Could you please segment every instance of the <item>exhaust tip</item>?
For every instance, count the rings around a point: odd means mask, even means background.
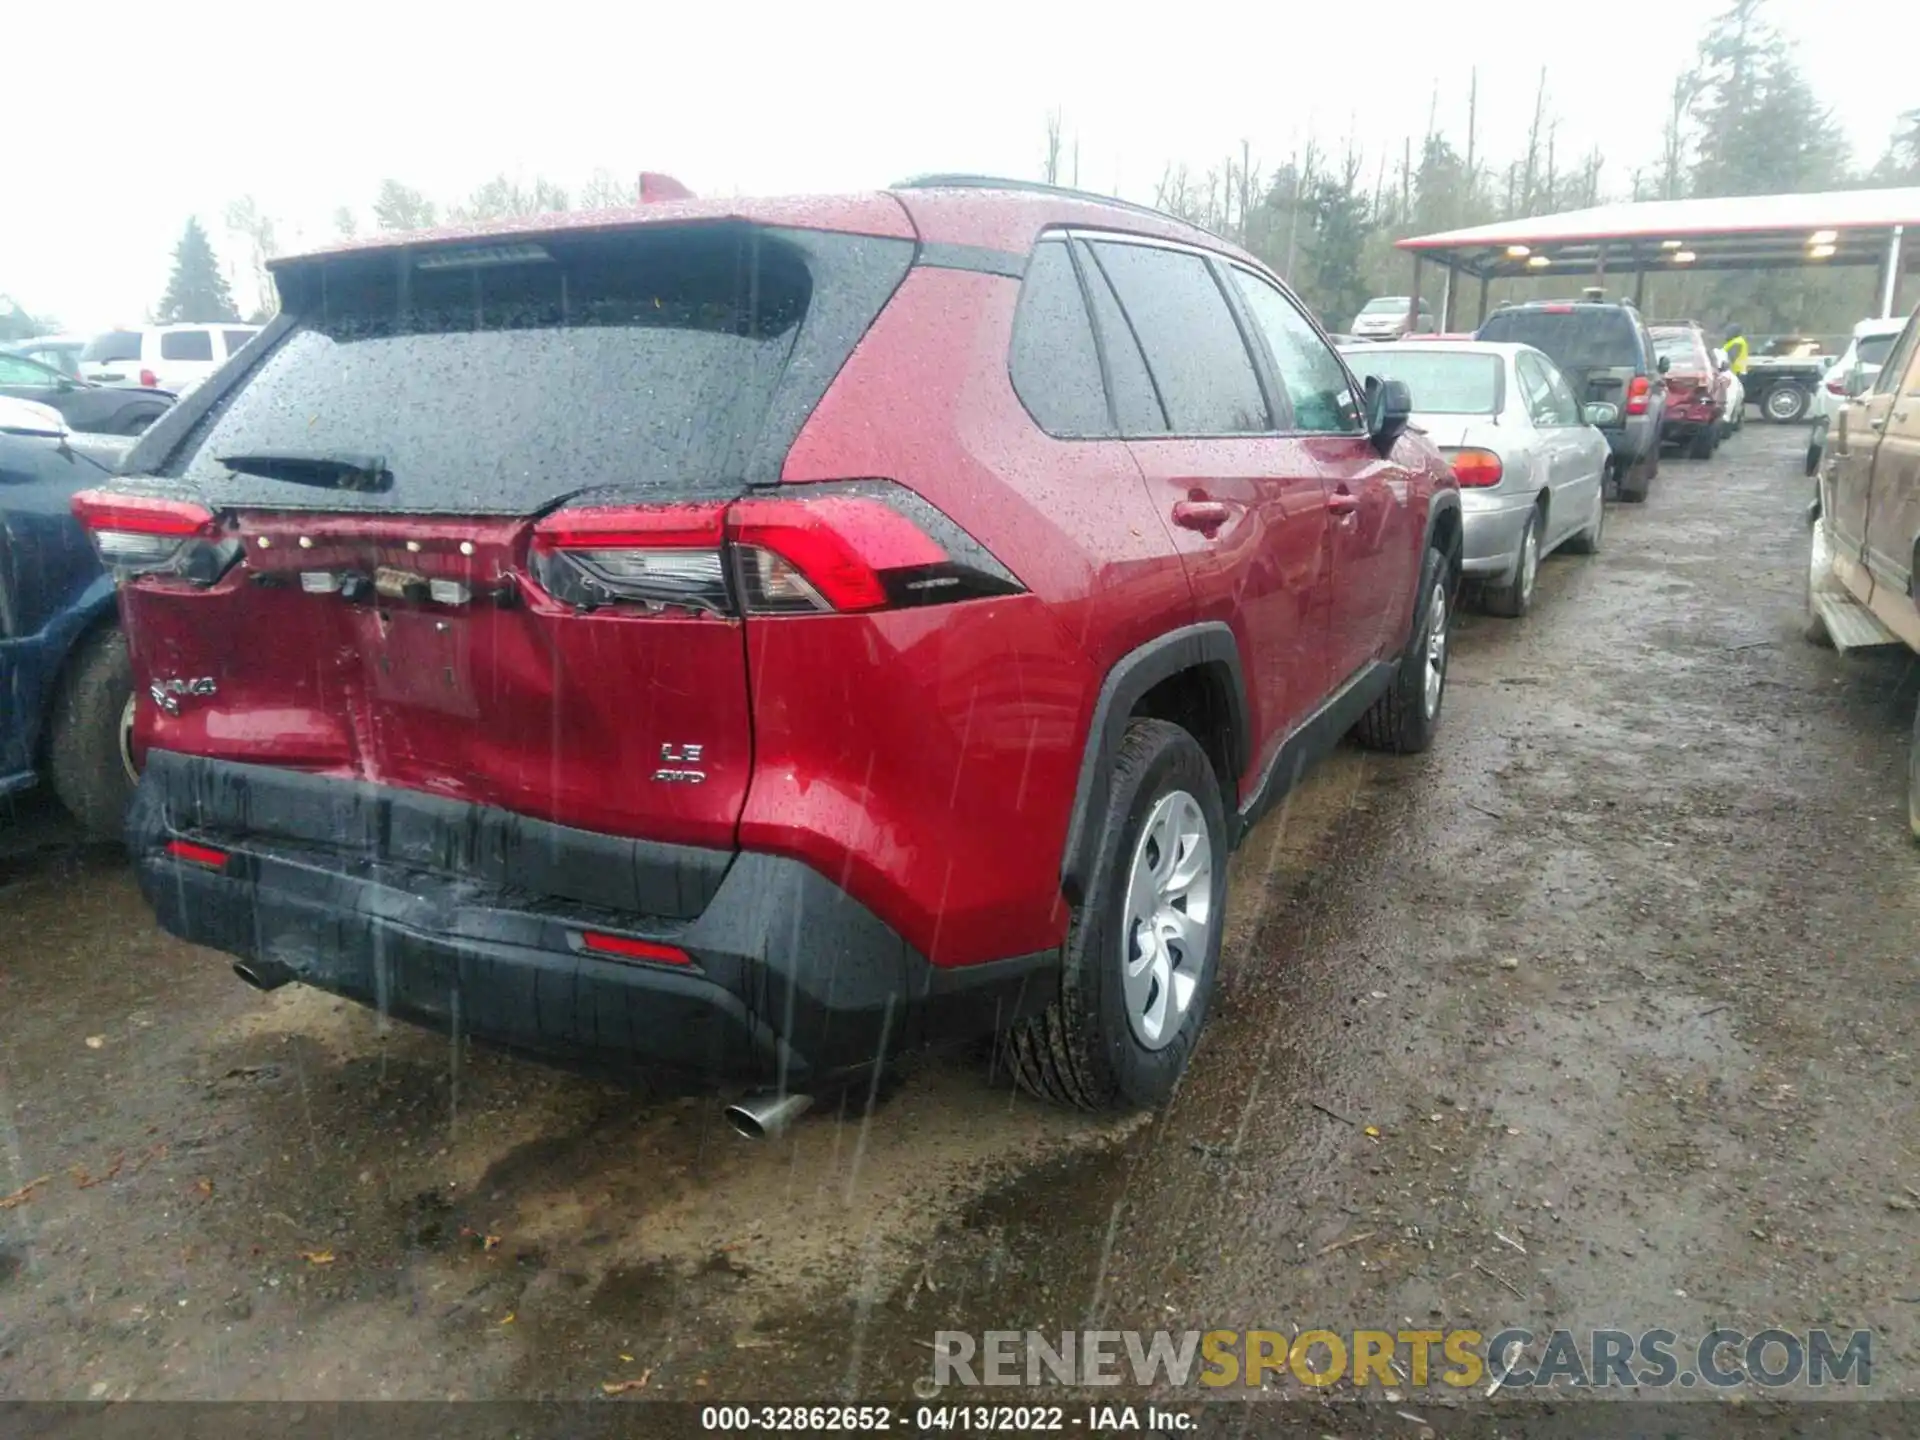
[[[749,1140],[762,1140],[778,1136],[811,1107],[814,1099],[810,1094],[753,1096],[724,1108],[724,1117],[737,1134]]]

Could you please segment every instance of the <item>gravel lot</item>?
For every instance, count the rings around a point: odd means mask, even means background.
[[[159,935],[115,854],[79,848],[45,806],[25,803],[0,825],[0,1398],[588,1397],[645,1375],[648,1396],[908,1396],[937,1329],[1472,1326],[1871,1329],[1875,1391],[1920,1399],[1919,889],[1901,787],[1915,692],[1908,659],[1844,659],[1801,643],[1803,433],[1753,425],[1705,464],[1669,459],[1647,506],[1612,506],[1604,554],[1549,560],[1531,619],[1462,618],[1440,746],[1407,762],[1342,750],[1237,856],[1223,995],[1192,1073],[1164,1115],[1113,1122],[1049,1111],[1011,1092],[968,1055],[917,1061],[867,1120],[828,1113],[763,1146],[735,1139],[709,1100],[659,1097],[466,1049],[298,987],[256,995],[217,958]]]

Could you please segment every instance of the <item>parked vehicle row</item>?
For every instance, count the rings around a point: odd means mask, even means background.
[[[255,985],[301,982],[517,1048],[661,1065],[804,1092],[864,1072],[903,1044],[996,1031],[1023,1086],[1071,1105],[1149,1105],[1166,1098],[1196,1044],[1216,984],[1230,850],[1310,763],[1348,733],[1391,753],[1425,750],[1439,727],[1463,548],[1460,488],[1394,379],[1359,380],[1284,284],[1247,253],[1155,212],[1048,188],[949,177],[852,198],[655,203],[612,227],[567,218],[275,262],[284,309],[256,362],[191,392],[140,440],[124,476],[74,500],[120,590],[139,686],[132,750],[145,762],[126,831],[139,883],[167,930],[225,952]],[[461,374],[470,384],[419,387],[419,374]]]

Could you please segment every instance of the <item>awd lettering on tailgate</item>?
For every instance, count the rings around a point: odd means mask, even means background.
[[[705,770],[694,767],[701,762],[704,749],[702,744],[668,744],[660,746],[661,767],[651,775],[654,782],[700,784],[706,780]]]

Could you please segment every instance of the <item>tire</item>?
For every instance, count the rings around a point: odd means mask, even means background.
[[[116,417],[113,433],[124,436],[140,436],[160,417],[158,412],[141,410],[130,413],[124,412]]]
[[[1809,527],[1809,555],[1805,596],[1805,619],[1803,634],[1808,643],[1820,648],[1833,648],[1833,639],[1813,602],[1815,592],[1830,583],[1830,542],[1822,516]]]
[[[1909,748],[1907,786],[1907,799],[1910,831],[1916,842],[1920,842],[1920,706],[1917,706],[1913,732]]]
[[[1803,418],[1807,412],[1812,398],[1805,388],[1797,383],[1785,382],[1768,389],[1763,408],[1768,419],[1776,423],[1793,423]]]
[[[1091,1110],[1152,1108],[1169,1099],[1196,1048],[1216,984],[1224,923],[1228,857],[1224,806],[1213,766],[1191,733],[1165,720],[1130,720],[1115,760],[1093,884],[1070,927],[1059,995],[1042,1014],[1014,1027],[1005,1046],[1015,1082],[1040,1099]],[[1164,972],[1140,946],[1146,913],[1192,917],[1199,911],[1199,942],[1191,949],[1166,944],[1171,935],[1158,931]],[[1154,876],[1165,865],[1162,885],[1189,870],[1189,884],[1175,897],[1154,890]],[[1171,832],[1184,842],[1169,848],[1160,843]],[[1151,1027],[1156,995],[1161,1028]],[[1190,873],[1197,859],[1205,873]],[[1187,1003],[1175,1013],[1182,992]]]
[[[1698,461],[1703,461],[1711,458],[1716,447],[1715,431],[1712,426],[1705,426],[1694,430],[1687,451],[1689,458]]]
[[[1568,538],[1561,547],[1571,553],[1587,555],[1598,554],[1602,548],[1606,511],[1604,481],[1597,491],[1593,515],[1588,525]]]
[[[83,641],[70,659],[53,706],[47,750],[48,769],[55,794],[93,839],[119,841],[135,780],[130,744],[132,673],[125,638],[117,627],[106,628]]]
[[[1527,527],[1523,535],[1512,581],[1505,586],[1488,586],[1483,589],[1482,602],[1488,613],[1508,618],[1523,618],[1529,611],[1537,582],[1542,538],[1542,513],[1537,504],[1529,515]]]
[[[1644,503],[1647,498],[1652,481],[1658,475],[1659,461],[1659,451],[1657,445],[1650,454],[1639,461],[1622,468],[1617,487],[1617,495],[1622,502],[1635,504]]]
[[[1436,733],[1444,701],[1444,687],[1450,655],[1449,632],[1453,608],[1447,559],[1436,549],[1429,548],[1423,566],[1414,630],[1390,687],[1357,722],[1352,733],[1358,742],[1369,749],[1404,754],[1420,753],[1429,748]]]
[[[1829,431],[1830,422],[1825,416],[1815,420],[1810,432],[1805,464],[1805,474],[1810,477],[1817,476],[1822,462]]]

